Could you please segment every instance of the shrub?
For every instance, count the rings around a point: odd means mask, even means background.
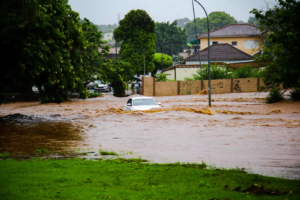
[[[292,100],[296,101],[300,101],[300,88],[296,89],[295,89],[290,92],[289,96],[290,96]]]
[[[219,67],[216,65],[212,65],[210,68],[210,70],[211,80],[218,79],[222,79],[231,78],[232,69],[231,69],[224,67]],[[202,68],[203,80],[208,80],[208,66]],[[194,80],[201,80],[201,71],[199,68],[196,72],[196,74],[193,74]]]
[[[234,70],[232,74],[231,73],[231,78],[245,78],[258,77],[262,77],[262,74],[264,72],[260,70],[252,67],[246,66],[242,67],[240,67]]]
[[[280,92],[282,91],[278,88],[273,88],[275,89],[270,90],[269,94],[266,98],[266,103],[275,103],[283,100],[284,99],[283,97],[283,93],[285,92]]]
[[[193,81],[195,79],[186,77],[185,76],[184,81]]]
[[[98,97],[102,95],[101,93],[93,92],[95,93],[90,93],[88,94],[88,98]]]
[[[160,74],[155,74],[156,80],[157,81],[167,81],[167,77],[166,79],[167,75],[162,73]]]

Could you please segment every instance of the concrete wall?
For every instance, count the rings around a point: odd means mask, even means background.
[[[167,79],[174,80],[175,80],[175,69],[172,69],[164,72],[163,73],[167,75]]]
[[[231,88],[231,81],[232,83],[231,79],[218,79],[216,80],[211,80],[211,93],[213,94],[230,93],[231,93],[232,89]],[[208,88],[208,81],[206,80],[204,80],[205,89],[207,90]]]
[[[176,81],[168,81],[166,82],[155,82],[155,96],[173,96],[178,94],[178,82]]]
[[[204,87],[200,80],[196,81],[173,81],[159,82],[155,82],[154,78],[150,77],[143,77],[143,91],[145,96],[166,96],[181,95],[185,95],[196,94],[203,89],[208,90],[208,81],[204,79]],[[259,92],[259,86],[263,86],[262,78],[242,78],[240,79],[225,79],[211,80],[211,93],[214,94],[230,93],[255,92]]]
[[[201,81],[179,81],[179,93],[180,95],[184,95],[197,94],[200,90],[201,92]]]
[[[226,37],[222,37],[218,38],[210,38],[210,42],[213,43],[211,42],[217,41],[223,44],[223,43],[227,43],[231,45],[232,45],[232,42],[237,42],[237,46],[233,46],[236,48],[242,51],[251,55],[259,51],[259,48],[255,48],[245,49],[245,41],[247,44],[247,41],[254,41],[254,40],[258,41],[258,47],[260,47],[261,43],[261,38],[259,37],[238,37],[234,38]],[[201,45],[200,50],[207,48],[208,44],[208,39],[206,38],[201,38]]]
[[[193,73],[194,75],[199,68],[176,68],[176,80],[181,81],[183,81],[185,77],[192,78],[193,78]]]
[[[233,91],[234,93],[243,92],[257,92],[258,87],[257,82],[258,84],[258,79],[256,78],[242,78],[240,79],[233,79]]]
[[[148,96],[153,96],[154,92],[154,84],[155,78],[151,77],[142,77],[143,84],[142,82],[143,95]]]

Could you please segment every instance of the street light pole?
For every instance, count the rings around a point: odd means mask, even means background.
[[[196,2],[202,7],[205,12],[205,13],[207,17],[208,34],[208,85],[209,101],[209,105],[211,108],[211,88],[210,73],[210,39],[209,24],[209,19],[206,11],[204,7],[196,0],[193,0]]]

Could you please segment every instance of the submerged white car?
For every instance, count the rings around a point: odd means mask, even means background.
[[[149,110],[151,109],[160,108],[161,103],[159,102],[157,103],[153,98],[149,97],[133,97],[128,100],[127,103],[124,107],[124,111],[141,110]]]

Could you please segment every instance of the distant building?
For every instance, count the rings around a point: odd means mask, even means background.
[[[225,44],[223,43],[229,44],[242,51],[248,54],[253,55],[259,51],[261,45],[262,39],[261,40],[262,33],[259,28],[253,25],[249,24],[231,24],[226,26],[210,31],[210,45],[215,44]],[[208,35],[209,34],[206,33],[198,35],[201,45],[200,50],[207,48],[208,44]]]
[[[110,33],[103,33],[103,35],[102,39],[106,41],[113,41],[114,40],[113,36],[113,32],[108,32]]]

